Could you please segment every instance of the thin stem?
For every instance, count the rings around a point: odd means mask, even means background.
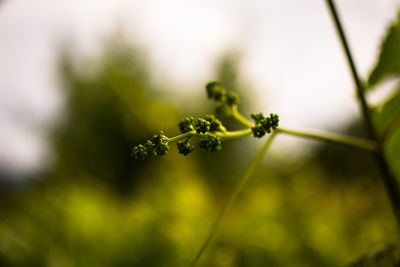
[[[275,130],[278,132],[284,133],[296,136],[306,137],[307,138],[316,139],[328,142],[344,145],[354,146],[359,148],[373,151],[377,151],[377,142],[371,140],[340,134],[328,132],[313,130],[301,131],[289,129],[284,128],[280,127]],[[236,119],[249,128],[253,126],[250,121],[243,116],[237,109],[236,106],[233,109],[233,115]],[[250,131],[249,135],[252,133]]]
[[[253,127],[254,125],[247,119],[238,111],[237,106],[233,106],[232,109],[232,115],[235,119],[246,127],[249,128]]]
[[[279,133],[283,133],[291,135],[314,139],[337,144],[346,145],[356,147],[363,149],[372,151],[376,151],[377,147],[377,142],[362,138],[329,132],[310,130],[306,131],[301,131],[283,128],[279,126],[275,131]]]
[[[289,129],[284,128],[280,127],[275,130],[278,132],[284,133],[296,136],[306,137],[307,138],[316,139],[324,141],[343,145],[347,145],[373,151],[377,151],[377,144],[375,141],[346,135],[328,132],[313,130],[301,131]],[[233,112],[233,116],[240,122],[244,125],[250,128],[254,125],[247,119],[237,110],[235,105],[232,110]],[[250,132],[248,135],[252,134]]]
[[[374,153],[382,175],[383,182],[397,220],[398,227],[400,228],[400,194],[398,182],[389,165],[384,152],[383,143],[379,139],[370,114],[367,101],[364,92],[364,86],[359,77],[344,31],[333,0],[326,0],[342,44],[352,75],[356,88],[358,98],[368,132],[370,138],[377,142],[377,151]]]
[[[168,142],[170,143],[175,142],[189,138],[197,134],[196,131],[190,131],[174,137],[168,138]]]
[[[283,133],[295,136],[305,137],[306,138],[315,139],[323,141],[342,145],[346,145],[355,147],[371,151],[377,151],[378,147],[377,142],[372,140],[357,137],[335,133],[322,131],[318,130],[308,130],[304,131],[296,130],[280,127],[279,127],[274,131],[278,133]],[[242,129],[244,130],[233,131],[219,132],[215,132],[216,135],[224,139],[234,139],[243,137],[250,136],[252,133],[251,129]],[[195,136],[199,136],[202,134],[199,134],[194,131],[188,132],[168,139],[168,142],[171,143],[183,140]]]
[[[251,129],[242,129],[244,130],[233,131],[229,131],[215,132],[216,135],[222,138],[227,139],[233,139],[248,136],[252,133]],[[171,143],[183,140],[190,138],[194,136],[200,136],[203,134],[199,134],[195,131],[191,131],[168,139],[169,144],[170,143]]]
[[[251,135],[252,133],[251,129],[243,129],[245,130],[232,131],[220,132],[216,132],[217,135],[225,139],[231,139],[243,137]]]
[[[242,177],[220,212],[217,218],[212,226],[210,231],[205,241],[202,245],[195,257],[191,265],[192,267],[196,266],[197,263],[212,239],[220,224],[222,219],[227,212],[235,201],[253,174],[256,168],[261,161],[268,148],[271,144],[276,134],[274,131],[267,140],[263,147],[259,150]]]
[[[376,139],[377,135],[371,119],[370,113],[364,92],[365,90],[363,83],[359,77],[358,72],[349,47],[347,39],[345,34],[338,14],[333,0],[327,0],[328,5],[338,33],[340,38],[341,43],[346,55],[347,62],[351,71],[352,76],[354,83],[356,87],[356,90],[360,105],[367,128],[371,138]]]

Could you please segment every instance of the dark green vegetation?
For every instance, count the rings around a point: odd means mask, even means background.
[[[154,152],[162,154],[165,148],[164,136],[175,136],[194,131],[205,136],[223,131],[216,118],[197,115],[211,113],[208,102],[198,109],[180,110],[157,97],[165,89],[152,81],[150,73],[140,53],[117,39],[106,45],[102,56],[94,60],[76,62],[66,54],[60,62],[60,73],[66,98],[64,112],[51,134],[55,164],[23,186],[3,186],[0,207],[0,266],[188,266],[206,238],[215,219],[256,152],[256,146],[272,135],[266,135],[263,139],[249,138],[227,141],[219,153],[209,153],[198,149],[186,157],[179,154],[192,152],[191,144],[184,139],[179,142],[178,148],[171,146],[167,156],[139,161],[130,159],[131,147],[141,143],[145,147],[149,137],[156,135],[150,142],[159,146]],[[242,192],[221,221],[221,225],[199,261],[200,266],[342,266],[371,251],[368,256],[354,266],[396,266],[392,263],[398,260],[398,227],[384,188],[374,154],[376,142],[356,142],[367,138],[361,122],[356,121],[342,130],[348,136],[357,136],[362,139],[340,139],[341,135],[321,136],[319,132],[291,132],[287,129],[276,128],[277,136],[288,133],[336,143],[335,145],[318,142],[310,155],[294,162],[287,161],[284,150],[268,154],[268,160],[257,168]],[[379,105],[369,109],[391,169],[400,177],[400,91],[396,85],[389,97]],[[398,56],[384,56],[385,50],[400,46],[398,38],[390,37],[399,31],[400,23],[395,21],[386,38],[374,72],[376,83],[371,82],[366,91],[379,90],[378,83],[398,75]],[[234,64],[235,60],[230,57],[221,62],[216,78],[227,88],[241,95],[244,114],[254,112],[245,94],[236,90],[244,87]],[[226,129],[241,129],[246,124],[232,119],[233,106],[238,105],[236,96],[230,102],[226,95],[217,99],[218,117]],[[189,113],[203,118],[199,124],[189,117],[177,125]],[[267,121],[259,115],[254,120]],[[337,145],[348,140],[347,146]],[[253,130],[247,130],[246,134],[251,135]],[[255,127],[253,120],[248,127]]]

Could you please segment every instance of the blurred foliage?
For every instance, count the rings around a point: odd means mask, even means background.
[[[36,180],[2,198],[0,205],[0,265],[9,266],[187,266],[206,236],[211,225],[232,188],[251,159],[246,157],[255,153],[250,145],[261,141],[257,140],[226,143],[223,152],[215,154],[206,154],[197,150],[189,158],[178,154],[175,147],[166,157],[137,162],[130,159],[129,154],[132,147],[161,129],[169,136],[177,135],[181,111],[163,102],[157,97],[164,87],[151,81],[151,73],[142,52],[118,38],[112,38],[98,58],[80,62],[64,52],[60,62],[60,74],[66,99],[63,113],[51,134],[55,162],[51,169],[38,175]],[[375,175],[375,165],[369,163],[368,155],[362,159],[352,148],[336,149],[330,145],[319,146],[311,157],[294,162],[268,161],[260,168],[222,223],[221,228],[200,262],[201,266],[333,266],[342,265],[371,249],[396,241],[396,226],[382,187]],[[239,73],[234,59],[221,62],[218,76],[231,82],[229,86],[238,90],[243,87],[233,82]],[[336,171],[344,166],[346,171]]]
[[[367,153],[363,150],[350,148],[346,146],[340,146],[328,144],[322,144],[315,148],[314,154],[309,161],[310,164],[316,161],[329,173],[334,174],[337,178],[337,183],[348,183],[350,178],[352,180],[359,179],[372,179],[376,181],[380,180],[380,174],[377,167],[374,155],[371,153]],[[361,121],[357,120],[356,121],[352,121],[345,125],[341,131],[349,135],[358,137],[367,138],[364,126]],[[339,158],[337,155],[346,155]]]
[[[399,178],[400,174],[400,127],[400,83],[397,81],[392,94],[387,97],[374,111],[374,121],[382,140],[385,142],[385,150],[391,166]],[[369,77],[369,82],[370,86],[378,85],[388,78],[399,77],[400,75],[400,55],[399,51],[400,43],[400,12],[398,12],[397,18],[390,26],[382,43],[379,57]]]
[[[377,129],[380,140],[383,144],[385,153],[392,170],[399,179],[400,175],[400,88],[398,80],[393,92],[383,102],[372,110],[374,123]],[[378,86],[388,78],[400,77],[400,54],[399,50],[400,44],[400,13],[399,11],[396,21],[390,26],[382,43],[379,57],[376,64],[371,72],[368,80],[370,88],[374,86]],[[387,267],[400,265],[399,250],[398,246],[391,245],[377,251],[375,251],[363,257],[351,266],[357,267],[368,266],[383,266]]]

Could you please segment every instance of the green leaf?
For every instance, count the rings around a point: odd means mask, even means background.
[[[389,97],[388,97],[380,108],[376,111],[375,118],[375,125],[382,135],[384,131],[388,131],[388,127],[393,127],[397,125],[394,125],[390,126],[391,124],[396,123],[396,116],[399,116],[400,108],[400,87],[395,91],[396,92]]]
[[[390,165],[399,178],[400,176],[400,114],[400,88],[398,88],[396,92],[390,97],[386,101],[382,106],[375,116],[375,125],[376,125],[380,135],[384,140],[385,149],[388,160]]]
[[[347,266],[350,267],[397,267],[400,262],[400,250],[398,246],[396,245],[390,245],[388,246],[372,252],[362,257],[354,263]]]
[[[400,148],[400,127],[397,127],[391,135],[386,142],[386,152],[390,166],[391,166],[398,178],[399,176],[400,178],[400,152],[399,154]]]
[[[400,74],[400,13],[399,13],[396,20],[389,28],[386,36],[383,41],[381,45],[381,49],[379,57],[376,65],[370,75],[368,79],[369,87],[370,88],[386,78],[388,78],[394,75]]]

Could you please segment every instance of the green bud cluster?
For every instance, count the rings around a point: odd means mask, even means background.
[[[143,145],[141,144],[138,145],[133,148],[131,153],[134,158],[142,160],[151,155],[163,156],[164,155],[168,152],[169,148],[168,143],[168,138],[164,135],[162,131],[161,130],[158,134],[153,136],[151,140],[147,140]]]
[[[222,87],[220,82],[215,81],[207,84],[206,89],[208,98],[213,99],[217,104],[217,112],[228,116],[232,116],[238,120],[248,128],[244,130],[235,132],[230,132],[226,130],[221,121],[217,119],[214,115],[206,115],[200,118],[186,117],[179,122],[178,126],[182,134],[172,138],[165,136],[162,131],[155,135],[149,140],[142,144],[135,146],[132,151],[132,156],[137,159],[144,159],[151,155],[162,156],[168,153],[170,142],[177,142],[177,146],[178,152],[186,156],[194,150],[194,146],[189,142],[192,138],[196,139],[200,148],[210,152],[216,152],[222,150],[222,139],[240,137],[251,134],[249,127],[250,123],[240,113],[239,115],[236,107],[239,103],[239,98],[236,93],[228,91]],[[251,129],[254,136],[260,138],[278,127],[279,119],[278,115],[271,113],[269,117],[266,117],[261,113],[251,115],[256,124]]]
[[[226,91],[221,85],[221,82],[217,81],[211,81],[213,82],[209,82],[206,86],[206,89],[207,95],[209,99],[212,99],[217,102],[219,101],[223,101],[225,97]]]
[[[198,118],[193,125],[193,118],[186,118],[181,122],[180,126],[184,129],[194,129],[200,138],[199,143],[199,147],[207,151],[211,152],[220,151],[222,144],[220,138],[215,135],[215,132],[220,131],[224,131],[221,121],[217,119],[214,115],[207,115],[202,118]],[[189,137],[186,141],[177,143],[179,153],[186,155],[193,151],[194,147],[189,143]]]
[[[202,133],[219,131],[223,131],[222,125],[221,121],[217,119],[214,115],[207,115],[203,118],[199,118],[197,119],[195,124],[194,127],[197,133]]]
[[[201,148],[209,152],[217,152],[221,150],[222,148],[222,142],[220,138],[216,135],[212,133],[206,133],[200,137],[199,146]]]
[[[168,142],[168,138],[164,135],[162,131],[159,132],[159,133],[152,138],[153,144],[154,142],[154,147],[155,155],[161,156],[166,154],[167,153],[169,149]]]
[[[178,125],[181,132],[182,133],[184,133],[189,132],[194,130],[193,125],[192,126],[194,119],[193,117],[187,117],[183,119],[182,119],[180,123]]]
[[[255,121],[255,126],[251,128],[253,133],[253,136],[259,138],[263,137],[266,133],[271,133],[271,131],[277,128],[279,124],[279,116],[276,114],[271,113],[269,117],[265,117],[262,113],[257,113],[259,114],[251,114],[252,119]]]
[[[194,146],[191,145],[188,141],[188,140],[181,142],[177,142],[177,146],[179,153],[180,153],[186,156],[187,155],[193,151],[194,150]]]
[[[203,134],[210,131],[211,127],[211,126],[210,122],[202,118],[198,118],[200,119],[197,119],[195,124],[194,127],[197,133],[203,133]]]
[[[235,93],[231,91],[227,91],[226,89],[222,87],[221,83],[218,81],[212,81],[214,82],[210,82],[206,85],[206,89],[208,98],[214,100],[218,104],[216,108],[216,112],[219,114],[226,116],[231,116],[232,112],[232,107],[238,105],[240,101],[239,96]]]
[[[210,123],[210,131],[212,132],[219,131],[223,131],[223,129],[222,122],[219,120],[213,115],[207,115],[203,118]]]
[[[228,105],[228,106],[232,107],[234,105],[238,105],[240,101],[240,99],[237,93],[229,91],[229,92],[226,93],[226,102]]]
[[[140,144],[136,146],[132,149],[131,155],[136,159],[140,159],[141,160],[145,159],[148,155],[150,153],[148,153],[149,151],[147,147],[143,145]]]

